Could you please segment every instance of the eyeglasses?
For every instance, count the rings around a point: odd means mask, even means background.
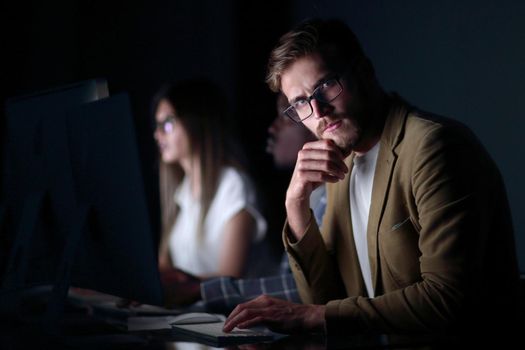
[[[309,97],[298,99],[282,112],[289,118],[298,123],[310,117],[313,113],[313,109],[311,105],[311,100],[314,99],[323,103],[328,103],[334,100],[339,96],[343,89],[343,87],[338,78],[332,78],[323,82],[317,86]]]
[[[155,131],[159,131],[165,133],[165,134],[169,134],[173,132],[176,121],[175,117],[171,116],[168,116],[167,118],[162,121],[158,122],[158,120],[155,125]]]

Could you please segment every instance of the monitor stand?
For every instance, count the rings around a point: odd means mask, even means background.
[[[57,247],[58,257],[49,280],[49,284],[27,282],[32,257],[31,246],[35,239],[37,224],[50,212],[51,202],[49,193],[43,191],[29,195],[23,205],[18,228],[14,230],[15,234],[14,240],[11,248],[3,283],[0,289],[0,314],[22,322],[38,323],[46,333],[59,333],[59,322],[62,314],[70,283],[70,274],[76,250],[87,218],[88,206],[86,205],[71,209],[71,214],[68,220],[68,227],[64,227],[64,242],[61,248]],[[4,202],[1,214],[5,217],[6,207]]]

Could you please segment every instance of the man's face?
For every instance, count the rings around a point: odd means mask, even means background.
[[[314,99],[310,101],[313,112],[311,116],[302,122],[305,126],[320,139],[330,139],[347,155],[360,143],[364,128],[366,124],[366,117],[358,91],[357,87],[351,76],[348,74],[340,79],[343,89],[339,96],[329,103],[323,103]],[[298,59],[281,75],[281,88],[290,103],[300,98],[304,99],[310,96],[317,86],[327,78],[333,77],[335,72],[329,70],[320,55],[314,54]]]

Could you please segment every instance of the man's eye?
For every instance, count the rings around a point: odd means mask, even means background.
[[[330,79],[332,80],[325,81],[321,86],[322,89],[326,89],[331,87],[335,85],[336,83],[335,79]]]
[[[297,109],[299,109],[303,107],[308,104],[307,100],[306,99],[302,99],[300,100],[296,100],[298,101],[294,102],[293,106]]]

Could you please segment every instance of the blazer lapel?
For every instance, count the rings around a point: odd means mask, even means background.
[[[367,231],[368,250],[374,293],[377,296],[377,285],[379,272],[378,249],[378,235],[379,227],[384,210],[394,168],[397,157],[387,145],[381,144],[377,160],[374,178],[368,222]]]
[[[398,96],[394,94],[391,99],[391,104],[380,141],[380,147],[375,170],[367,230],[368,249],[374,293],[377,295],[377,291],[379,271],[378,236],[380,224],[382,219],[387,198],[397,157],[395,149],[402,139],[404,131],[404,127],[409,108],[407,104]]]

